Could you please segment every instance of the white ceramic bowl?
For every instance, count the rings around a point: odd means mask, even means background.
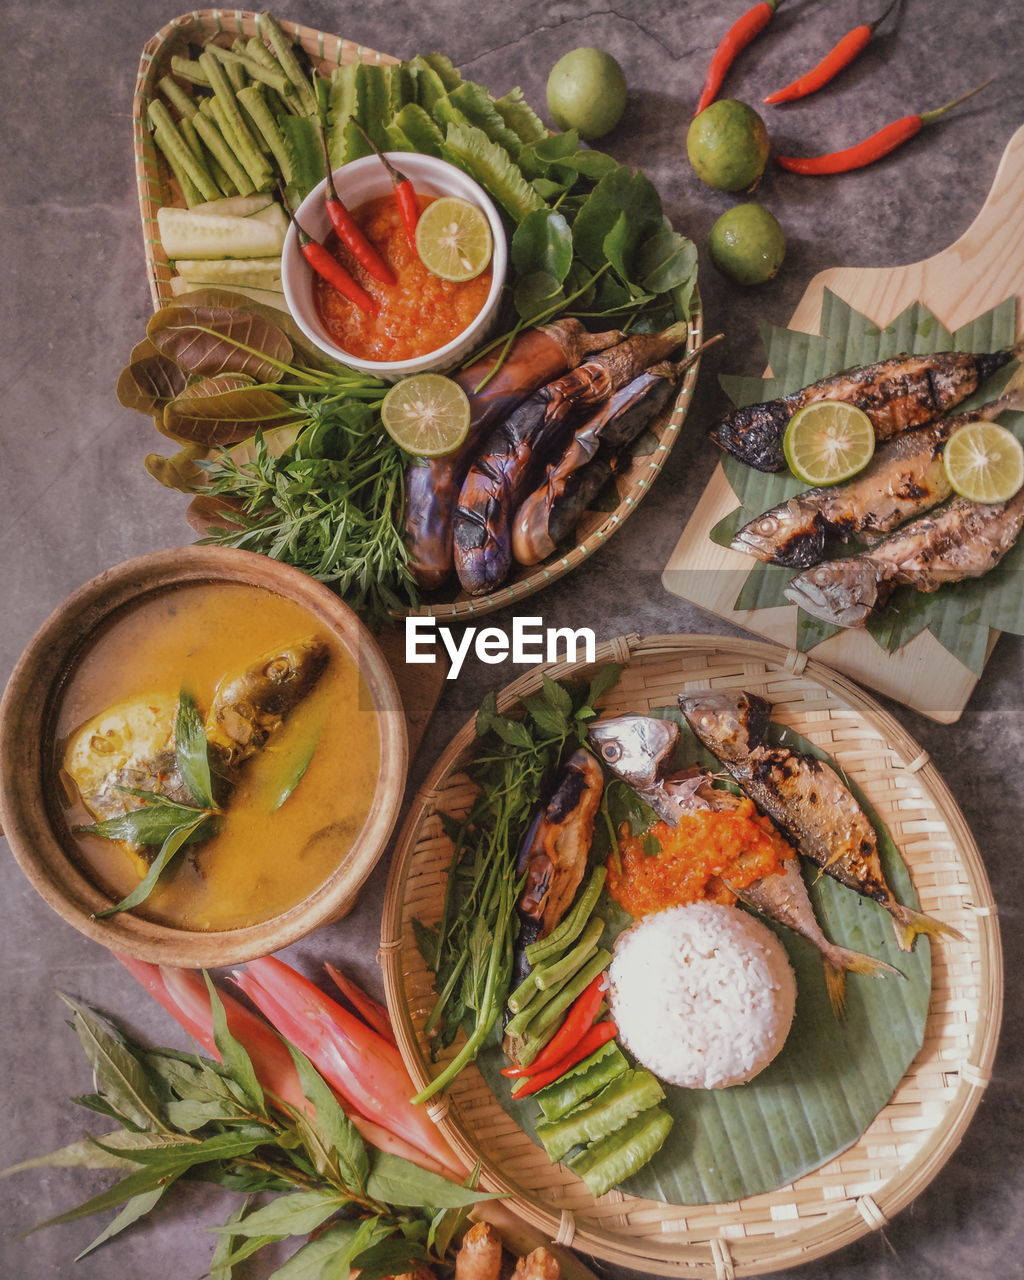
[[[508,261],[508,247],[506,234],[497,208],[481,187],[463,171],[445,161],[419,153],[395,152],[387,156],[412,182],[418,193],[433,196],[457,196],[479,206],[488,218],[493,238],[492,283],[486,302],[470,326],[448,344],[424,355],[403,361],[371,361],[355,357],[332,342],[318,316],[313,299],[313,273],[301,253],[294,225],[289,228],[282,253],[282,286],[291,315],[307,337],[325,353],[347,365],[391,381],[425,370],[443,371],[453,366],[486,338],[497,317]],[[393,186],[385,167],[374,154],[354,161],[333,172],[334,183],[342,201],[352,211],[370,199],[391,193]],[[295,212],[298,220],[307,232],[322,242],[332,229],[325,208],[326,179],[313,189]]]

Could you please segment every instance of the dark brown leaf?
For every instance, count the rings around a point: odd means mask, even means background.
[[[118,379],[116,391],[119,402],[125,407],[135,409],[145,413],[160,407],[183,390],[186,384],[186,377],[171,358],[161,353],[150,341],[138,344],[132,354],[132,360],[122,371]]]
[[[209,446],[231,444],[251,437],[258,430],[281,425],[296,412],[287,401],[272,391],[254,388],[251,377],[238,373],[223,373],[189,385],[186,390],[165,406],[163,422],[165,430],[184,440]]]
[[[210,376],[231,372],[251,375],[257,382],[277,382],[284,372],[273,361],[289,364],[293,356],[292,345],[278,324],[263,317],[237,308],[187,307],[176,305],[163,308],[154,315],[147,329],[148,335],[160,352],[169,357],[188,374]]]

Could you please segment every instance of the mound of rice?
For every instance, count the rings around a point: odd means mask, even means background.
[[[764,1069],[781,1050],[792,1024],[796,995],[796,981],[784,949],[772,932],[739,908],[701,902],[673,908],[645,917],[618,937],[610,970],[609,1004],[623,1043],[641,1063],[663,1080],[687,1088],[719,1088],[744,1083]]]

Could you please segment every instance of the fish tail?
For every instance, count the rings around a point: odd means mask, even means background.
[[[825,978],[830,1004],[836,1016],[841,1018],[845,1004],[846,973],[850,972],[878,976],[884,973],[890,973],[905,977],[901,970],[888,963],[855,951],[840,947],[834,945],[824,957]]]
[[[945,936],[964,941],[964,935],[953,927],[924,914],[913,910],[899,903],[894,902],[887,907],[892,917],[897,943],[901,950],[908,952],[913,950],[915,940],[918,933],[932,937]]]

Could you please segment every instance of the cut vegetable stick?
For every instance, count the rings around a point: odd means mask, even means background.
[[[262,221],[277,229],[283,241],[288,229],[288,220],[280,205],[273,203],[245,216]]]
[[[247,286],[217,282],[194,281],[178,275],[172,277],[169,282],[172,295],[177,297],[194,292],[205,287],[227,290],[242,295],[255,301],[287,313],[288,309],[284,293]]]
[[[167,146],[174,152],[178,167],[186,173],[197,190],[208,200],[217,198],[221,194],[212,177],[203,163],[193,155],[165,105],[159,99],[154,99],[148,105],[147,116],[154,129],[159,129]]]
[[[305,76],[288,38],[271,14],[264,12],[257,15],[257,26],[280,65],[283,71],[294,87],[303,114],[315,116],[317,109],[316,98],[308,78]]]
[[[173,144],[169,142],[162,129],[154,126],[153,133],[154,142],[162,153],[181,191],[182,195],[190,209],[201,202],[204,198],[183,168],[179,166]]]
[[[173,74],[190,83],[201,86],[209,87],[209,78],[199,63],[179,56],[171,56],[171,69]]]
[[[179,128],[189,148],[198,161],[205,166],[222,194],[226,196],[235,194],[238,189],[214,154],[203,146],[199,133],[195,126],[195,119],[182,118],[179,122]]]
[[[239,160],[244,166],[258,189],[262,188],[273,176],[267,172],[266,163],[262,155],[262,149],[243,118],[233,89],[217,59],[210,52],[204,52],[200,57],[200,64],[207,73],[214,92],[214,99],[228,122],[233,135],[231,141]]]
[[[178,112],[182,120],[191,119],[197,110],[197,104],[170,75],[164,75],[158,82],[158,88]]]
[[[199,136],[191,119],[183,118],[177,124],[184,141],[199,163],[206,164],[206,159],[202,144]]]
[[[197,213],[165,206],[157,214],[163,248],[170,259],[270,258],[279,257],[283,247],[283,237],[278,228],[256,218],[236,218]]]
[[[255,190],[255,186],[249,174],[241,164],[215,123],[201,112],[197,112],[192,122],[196,131],[230,178],[240,196],[247,197]]]
[[[266,193],[237,195],[227,199],[221,199],[205,203],[196,207],[193,212],[221,216],[248,217],[268,207],[274,203],[272,195]]]
[[[193,281],[214,285],[222,282],[227,285],[236,284],[283,293],[281,278],[281,258],[222,259],[218,260],[181,258],[174,262],[178,274]]]
[[[234,118],[219,97],[211,97],[204,106],[216,123],[223,137],[232,150],[237,160],[245,169],[256,190],[265,190],[273,185],[273,173],[259,148],[254,144],[248,145],[235,128]],[[234,103],[236,111],[238,103]]]
[[[291,83],[282,71],[268,68],[260,62],[241,53],[233,52],[212,44],[206,47],[227,67],[235,66],[240,68],[249,78],[263,83],[283,94],[288,92]]]
[[[263,85],[253,84],[239,91],[238,100],[272,153],[287,187],[295,181],[296,171],[283,134],[267,106],[263,96]]]

